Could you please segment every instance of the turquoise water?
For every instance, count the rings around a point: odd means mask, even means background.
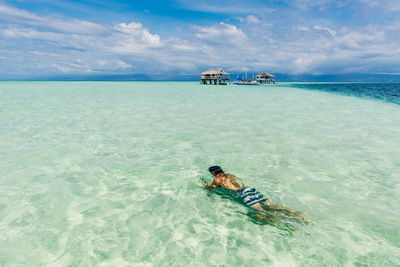
[[[0,266],[90,266],[94,265],[119,266],[400,266],[400,229],[398,221],[400,210],[400,105],[363,98],[295,88],[289,84],[261,87],[231,86],[201,86],[197,83],[165,82],[0,82]],[[198,178],[204,176],[211,180],[206,168],[216,164],[243,179],[246,185],[254,186],[273,202],[301,211],[314,222],[313,226],[294,225],[295,231],[288,230],[284,225],[272,225],[256,222],[249,215],[249,210],[239,203],[215,194],[209,194],[201,189]]]
[[[318,90],[337,93],[339,94],[356,96],[366,98],[371,98],[393,103],[400,104],[400,83],[294,83],[289,86],[311,90]]]

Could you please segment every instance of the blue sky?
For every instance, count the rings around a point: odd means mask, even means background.
[[[147,73],[158,74],[196,74],[207,68],[222,67],[230,72],[261,71],[296,74],[400,73],[400,0],[311,0],[277,1],[259,0],[191,1],[181,0],[165,1],[143,0],[132,1],[90,0],[83,1],[71,0],[0,0],[0,78],[68,75],[81,74],[85,75]]]

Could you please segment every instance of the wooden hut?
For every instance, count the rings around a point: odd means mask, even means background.
[[[256,75],[256,79],[257,83],[262,84],[274,84],[275,82],[275,80],[271,78],[275,77],[275,76],[266,72]]]
[[[231,75],[225,71],[221,69],[210,69],[201,73],[200,82],[200,84],[208,84],[213,85],[211,84],[218,85],[227,85],[229,81],[229,85],[230,83],[230,79],[229,75]]]

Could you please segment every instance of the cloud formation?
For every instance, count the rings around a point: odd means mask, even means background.
[[[198,26],[192,27],[197,30],[196,37],[200,39],[207,40],[208,42],[225,43],[229,42],[240,43],[247,41],[247,37],[240,28],[239,30],[235,25],[228,24],[221,22],[215,25],[202,27]]]
[[[400,20],[397,15],[399,11],[395,0],[381,0],[378,6],[375,0],[334,1],[298,0],[281,4],[267,4],[263,1],[244,0],[240,2],[230,0],[226,8],[218,8],[213,1],[205,2],[185,1],[180,4],[182,18],[177,17],[169,18],[167,14],[159,14],[149,7],[133,20],[129,12],[121,17],[120,13],[109,20],[82,19],[71,14],[60,16],[55,11],[52,16],[24,8],[0,3],[0,41],[2,45],[0,52],[0,78],[6,78],[13,75],[20,75],[92,73],[126,73],[153,72],[195,74],[208,67],[223,67],[232,72],[248,70],[290,73],[335,73],[366,72],[398,73],[400,66]],[[192,12],[190,17],[185,17],[186,12]],[[199,14],[199,19],[192,18]],[[106,14],[110,11],[102,10]]]
[[[34,26],[42,28],[46,28],[58,31],[67,33],[84,34],[97,34],[105,31],[105,27],[99,24],[88,21],[73,19],[61,19],[57,18],[38,15],[27,11],[4,5],[0,3],[0,16],[9,23],[13,23],[22,24],[26,26]]]
[[[144,52],[150,48],[161,47],[162,45],[159,34],[151,34],[148,29],[143,27],[141,23],[135,22],[129,23],[120,23],[113,28],[117,31],[113,32],[111,38],[116,44],[116,46],[113,46],[111,50],[123,54],[134,54],[140,52]]]

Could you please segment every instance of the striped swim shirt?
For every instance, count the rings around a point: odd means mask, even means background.
[[[245,204],[249,206],[251,206],[257,203],[262,202],[268,200],[263,195],[254,188],[246,187],[244,189],[238,190],[236,196],[242,198]]]

